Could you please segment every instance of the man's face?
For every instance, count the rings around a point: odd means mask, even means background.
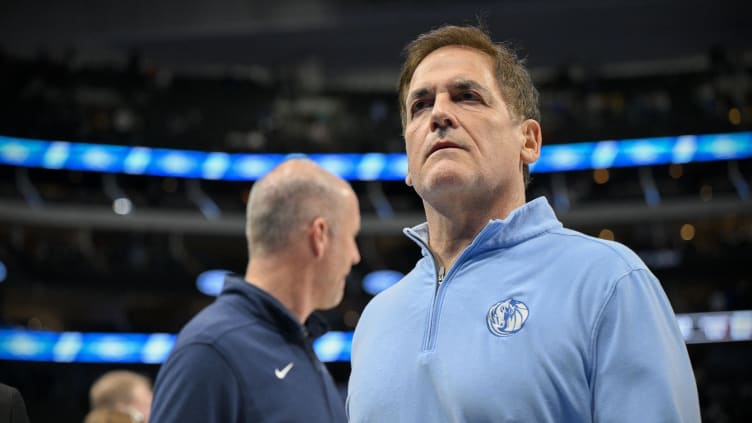
[[[322,273],[322,282],[319,290],[321,294],[316,309],[329,309],[338,305],[343,298],[346,280],[352,266],[360,262],[360,255],[356,240],[360,227],[360,212],[357,197],[349,189],[344,198],[339,221],[329,223],[337,228],[328,234],[331,238],[325,253],[325,267]]]
[[[462,46],[445,46],[432,52],[418,65],[411,80],[406,101],[407,117],[405,136],[409,170],[406,180],[427,203],[435,199],[447,198],[446,194],[471,192],[491,196],[522,184],[521,155],[524,139],[519,123],[515,122],[501,95],[495,75],[492,59],[482,51]]]

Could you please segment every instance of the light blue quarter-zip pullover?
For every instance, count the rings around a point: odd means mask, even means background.
[[[426,223],[404,231],[421,247],[423,255],[413,270],[397,284],[374,298],[365,309],[354,334],[348,404],[350,422],[558,422],[700,422],[700,413],[696,385],[688,354],[673,312],[660,283],[633,252],[621,244],[594,238],[562,227],[545,198],[539,198],[515,210],[504,220],[491,220],[448,270],[440,269],[428,248],[428,229]]]

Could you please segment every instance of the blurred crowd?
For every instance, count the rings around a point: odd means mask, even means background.
[[[0,52],[0,89],[4,100],[0,106],[0,127],[5,135],[47,139],[71,139],[112,144],[142,145],[207,150],[257,152],[403,152],[396,96],[392,86],[356,89],[322,79],[316,68],[269,69],[258,67],[228,68],[204,68],[180,72],[148,63],[135,53],[121,63],[91,61],[73,50],[51,53],[42,49],[33,57],[18,57]],[[752,63],[748,52],[716,49],[704,56],[681,61],[590,68],[576,63],[532,71],[541,95],[541,108],[545,143],[550,143],[748,130],[752,125]]]
[[[0,51],[0,134],[29,138],[234,152],[404,152],[394,87],[353,89],[318,79],[298,69],[245,68],[183,72],[149,64],[136,54],[122,61],[89,63],[73,51],[61,53],[40,52],[33,57],[18,57]],[[104,227],[83,216],[77,225],[0,223],[0,258],[7,269],[7,281],[0,288],[2,325],[62,331],[174,332],[212,299],[195,290],[194,280],[201,271],[218,268],[241,272],[247,257],[242,233],[184,233],[147,226]],[[534,175],[528,197],[547,195],[566,224],[590,234],[623,242],[638,252],[659,277],[677,313],[752,309],[752,274],[747,263],[752,255],[752,223],[747,198],[733,178],[752,183],[752,158],[736,162],[717,162]],[[704,57],[673,64],[661,63],[591,69],[579,63],[532,72],[541,93],[544,144],[673,135],[747,131],[752,129],[752,63],[749,53],[716,49]],[[29,204],[29,191],[38,194],[37,213],[49,205],[89,209],[93,216],[112,207],[114,190],[130,198],[135,209],[163,217],[185,213],[198,224],[207,220],[197,211],[196,191],[214,202],[222,219],[241,223],[250,183],[0,167],[0,202]],[[704,422],[742,421],[752,415],[752,372],[749,363],[752,341],[689,346],[701,393]],[[106,368],[44,363],[6,364],[0,362],[0,381],[12,381],[24,394],[32,421],[44,421],[57,408],[82,417],[87,386]],[[342,305],[325,314],[334,329],[351,331],[370,296],[359,285],[368,272],[386,268],[407,272],[419,253],[396,229],[387,233],[365,227],[358,240],[363,258],[350,277]],[[386,216],[421,219],[419,198],[401,182],[354,182],[366,223],[388,225]],[[345,383],[349,368],[343,363],[331,365],[338,382]],[[155,376],[157,366],[142,365],[135,370]],[[649,186],[657,189],[659,203],[647,193]],[[618,217],[623,209],[635,210],[628,218]]]

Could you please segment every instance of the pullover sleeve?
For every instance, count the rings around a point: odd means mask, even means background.
[[[604,305],[594,328],[593,341],[592,395],[593,421],[598,422],[700,422],[700,412],[696,384],[685,344],[669,302],[658,280],[646,269],[638,269],[631,271],[618,280]]]
[[[157,423],[199,422],[208,423],[226,423],[239,422],[242,418],[242,395],[235,373],[219,352],[209,345],[201,344],[191,344],[184,347],[171,356],[160,370],[155,385],[150,421]]]

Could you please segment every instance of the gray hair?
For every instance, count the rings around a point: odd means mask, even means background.
[[[281,175],[269,175],[254,184],[249,197],[246,213],[246,235],[250,254],[273,253],[288,245],[292,237],[300,228],[319,216],[327,220],[331,231],[336,231],[335,225],[340,214],[338,204],[342,199],[341,190],[345,182],[319,167],[312,161],[305,159],[294,159],[304,166],[308,161],[314,172],[306,171]]]

